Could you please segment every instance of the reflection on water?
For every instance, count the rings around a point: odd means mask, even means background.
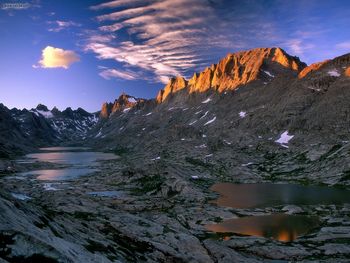
[[[82,151],[90,149],[87,147],[44,147],[46,148],[41,148],[38,150],[45,151]]]
[[[33,159],[33,161],[37,161],[53,163],[59,164],[76,165],[84,166],[89,165],[96,165],[98,160],[99,161],[116,159],[118,157],[115,155],[110,153],[92,152],[45,152],[43,153],[39,153],[29,154],[25,156],[28,158]]]
[[[319,222],[316,217],[312,217],[297,215],[275,214],[274,215],[262,216],[253,216],[227,220],[219,224],[210,224],[205,227],[210,231],[221,233],[234,233],[244,235],[260,236],[274,239],[285,242],[289,242],[294,240],[298,237],[307,233],[314,228],[319,226]]]
[[[99,169],[85,168],[70,169],[66,168],[68,169],[59,169],[41,170],[37,170],[28,172],[20,173],[19,176],[37,175],[36,179],[41,180],[53,181],[56,180],[71,180],[81,176],[88,175],[97,171]]]
[[[212,186],[211,190],[218,192],[221,196],[213,202],[221,206],[237,208],[250,208],[268,206],[272,206],[290,204],[301,205],[324,204],[342,204],[350,201],[350,191],[328,187],[310,186],[305,186],[289,184],[243,184],[219,183]]]
[[[83,147],[52,147],[48,148],[40,148],[46,152],[44,152],[29,154],[25,156],[29,159],[22,160],[18,160],[23,163],[24,162],[33,163],[37,161],[44,162],[67,165],[70,167],[63,169],[56,169],[36,170],[23,173],[20,173],[19,176],[33,175],[37,175],[37,179],[42,180],[46,180],[50,181],[55,180],[68,180],[75,179],[78,177],[91,174],[99,170],[95,168],[99,166],[99,161],[111,160],[119,158],[115,155],[110,153],[95,152],[81,151],[88,149]]]

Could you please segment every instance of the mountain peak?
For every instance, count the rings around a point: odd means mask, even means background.
[[[109,103],[105,102],[102,106],[100,113],[100,118],[104,119],[108,118],[112,113],[116,112],[120,112],[128,108],[132,108],[133,107],[140,102],[145,101],[142,99],[136,98],[123,92],[114,102],[115,103]]]
[[[186,87],[187,86],[187,82],[182,76],[178,76],[170,79],[168,84],[166,85],[164,89],[159,92],[156,99],[157,102],[160,103],[171,93],[174,93]]]
[[[189,93],[200,92],[204,92],[210,89],[213,89],[221,92],[225,90],[233,90],[239,86],[259,79],[262,80],[270,80],[274,77],[282,73],[290,72],[298,72],[305,68],[306,64],[301,62],[299,58],[288,54],[283,49],[276,47],[271,48],[258,48],[250,50],[231,53],[217,63],[210,66],[200,73],[195,73],[192,78],[188,81],[181,77],[172,78],[162,91],[158,92],[157,99],[158,103],[162,102],[171,94],[185,88],[188,88]]]
[[[40,104],[38,104],[36,108],[38,110],[48,112],[46,111],[50,111],[49,110],[46,105]]]

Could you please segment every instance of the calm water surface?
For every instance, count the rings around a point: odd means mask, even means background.
[[[274,239],[285,242],[290,242],[301,236],[306,234],[319,225],[318,217],[311,217],[299,215],[273,214],[274,215],[260,216],[251,216],[227,220],[219,224],[215,224],[207,225],[206,228],[211,231],[219,233],[229,233],[229,232],[243,235],[247,235],[265,237]]]
[[[220,206],[242,209],[260,208],[284,205],[310,205],[333,204],[339,204],[350,203],[350,191],[346,190],[329,187],[313,186],[305,186],[289,184],[245,184],[219,183],[211,187],[210,189],[220,194],[219,198],[212,202]],[[219,224],[215,224],[207,225],[206,228],[210,231],[222,233],[233,233],[245,235],[261,236],[282,241],[291,241],[302,235],[304,235],[319,225],[319,220],[315,217],[300,215],[274,214],[266,216],[251,216],[227,220]]]
[[[220,206],[239,208],[249,208],[273,206],[290,204],[299,205],[335,204],[350,203],[350,191],[348,190],[319,186],[305,186],[290,184],[269,184],[265,183],[261,184],[243,184],[223,183],[219,183],[212,186],[211,190],[218,192],[220,196],[214,203]]]
[[[67,165],[70,167],[62,169],[53,169],[35,170],[18,174],[19,176],[36,175],[38,180],[69,180],[74,179],[78,177],[88,175],[98,171],[99,161],[111,160],[119,158],[116,155],[108,153],[85,151],[83,150],[88,150],[88,148],[82,147],[52,147],[48,148],[41,148],[44,152],[30,154],[26,155],[27,159],[23,160],[19,160],[22,162],[33,163],[37,161],[44,162]]]

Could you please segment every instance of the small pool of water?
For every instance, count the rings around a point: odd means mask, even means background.
[[[97,161],[112,160],[117,158],[117,156],[111,153],[93,152],[85,152],[73,151],[75,152],[64,151],[62,152],[58,151],[56,152],[51,152],[35,153],[26,155],[26,157],[30,159],[34,162],[36,161],[54,163],[58,164],[75,165],[83,166],[90,165],[90,166],[97,165]]]
[[[308,233],[313,229],[319,226],[319,222],[317,217],[311,217],[300,215],[274,214],[273,215],[261,216],[251,216],[227,220],[218,224],[210,224],[205,227],[210,231],[221,233],[232,233],[246,235],[265,237],[285,242],[289,242],[294,240],[299,237]]]
[[[211,187],[210,189],[220,194],[218,199],[211,202],[220,206],[241,209],[249,209],[289,205],[306,205],[339,204],[350,203],[350,191],[346,190],[329,187],[313,186],[305,186],[290,184],[270,184],[266,183],[260,184],[247,184],[219,183]],[[319,225],[318,217],[311,217],[303,215],[274,214],[266,216],[251,216],[227,220],[219,224],[214,224],[206,225],[206,228],[210,231],[222,233],[232,233],[265,237],[287,242],[292,241],[298,237],[306,234]]]
[[[39,148],[39,150],[44,151],[84,151],[89,149],[91,148],[85,147],[64,147],[59,146],[55,147],[49,147]]]
[[[266,183],[258,184],[244,184],[222,183],[216,183],[210,189],[220,194],[219,198],[213,202],[220,206],[239,208],[249,208],[275,206],[291,204],[298,205],[336,204],[350,203],[350,191],[346,190],[323,186],[305,186],[290,184],[270,184]]]
[[[41,148],[43,152],[28,154],[25,159],[19,160],[19,162],[24,163],[44,162],[65,165],[69,166],[67,168],[59,169],[51,169],[35,170],[17,174],[20,177],[31,176],[29,175],[35,176],[39,180],[51,181],[70,180],[83,176],[89,175],[97,171],[100,164],[99,161],[103,161],[116,159],[119,157],[111,153],[84,151],[89,148],[81,147],[50,147],[48,148]]]
[[[98,197],[113,197],[117,198],[118,197],[122,197],[123,195],[123,193],[119,191],[97,191],[93,192],[89,192],[86,194]]]
[[[63,169],[57,169],[37,170],[20,173],[18,175],[23,177],[28,176],[38,176],[35,178],[39,180],[50,181],[72,180],[79,177],[91,174],[97,171],[98,171],[98,169],[86,168],[67,168]]]

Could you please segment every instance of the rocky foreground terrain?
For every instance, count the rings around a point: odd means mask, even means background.
[[[350,92],[350,54],[309,66],[278,48],[262,48],[232,54],[188,80],[179,76],[172,79],[154,100],[139,99],[124,94],[113,103],[105,103],[98,114],[89,114],[82,110],[57,112],[42,105],[30,111],[9,110],[2,105],[0,109],[1,183],[0,200],[0,262],[287,262],[291,261],[312,262],[350,262],[350,204],[330,205],[279,206],[245,209],[219,207],[210,203],[218,196],[208,188],[216,182],[251,183],[255,182],[292,183],[307,185],[326,185],[348,189],[350,184],[349,104]],[[102,162],[100,170],[92,175],[69,181],[48,183],[37,181],[33,175],[26,180],[15,179],[14,172],[48,168],[48,164],[41,163],[27,164],[14,162],[12,156],[16,153],[26,153],[38,147],[58,144],[87,146],[100,151],[112,152],[120,157],[115,160]],[[205,225],[248,215],[265,215],[274,213],[317,215],[322,223],[310,233],[291,242],[284,242],[258,237],[213,233],[206,230]],[[114,197],[88,194],[95,191],[113,191]],[[10,193],[22,193],[30,199],[16,197]]]

